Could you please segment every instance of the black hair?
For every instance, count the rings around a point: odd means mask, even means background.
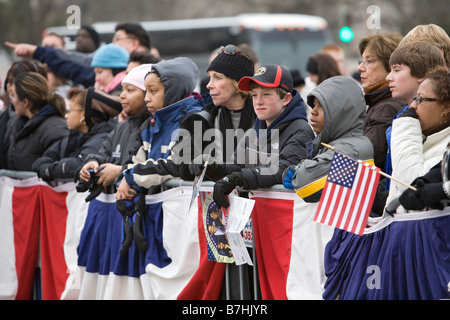
[[[123,22],[125,23],[120,23],[116,25],[115,29],[116,33],[118,30],[122,30],[129,35],[131,35],[135,37],[139,40],[140,45],[150,50],[151,46],[150,36],[149,35],[146,31],[140,24],[135,23],[131,23]]]
[[[130,55],[129,62],[136,62],[140,64],[151,64],[160,62],[161,59],[148,52],[139,52],[133,51]]]

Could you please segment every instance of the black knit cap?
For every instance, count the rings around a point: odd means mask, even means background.
[[[253,75],[254,71],[254,63],[252,59],[244,52],[238,49],[233,45],[229,45],[220,48],[218,54],[214,60],[210,64],[207,70],[208,71],[212,70],[223,74],[228,77],[233,79],[238,82],[241,78],[245,76],[249,76]]]

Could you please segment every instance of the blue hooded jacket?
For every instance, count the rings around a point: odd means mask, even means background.
[[[189,113],[195,111],[200,111],[207,101],[197,94],[193,93],[198,77],[198,68],[192,60],[184,57],[181,57],[170,60],[163,61],[153,65],[152,68],[157,70],[164,86],[164,101],[163,108],[156,111],[152,118],[148,119],[141,127],[142,146],[133,158],[133,163],[129,165],[127,170],[124,171],[124,176],[128,184],[139,191],[142,191],[142,187],[147,188],[161,183],[166,179],[170,178],[167,159],[170,154],[170,150],[178,138],[179,123],[182,118]]]

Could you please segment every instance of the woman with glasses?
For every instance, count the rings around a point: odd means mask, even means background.
[[[446,67],[438,67],[429,73],[420,85],[416,94],[413,98],[408,110],[402,113],[399,118],[393,121],[391,141],[392,159],[393,170],[392,175],[396,178],[408,184],[412,183],[416,178],[425,174],[442,159],[442,155],[447,150],[447,145],[450,140],[450,76]],[[387,204],[405,190],[404,186],[391,180]]]
[[[383,170],[385,163],[387,152],[387,143],[385,133],[387,128],[391,125],[393,117],[399,112],[406,102],[400,99],[393,98],[389,87],[389,83],[385,80],[390,71],[389,58],[403,37],[398,33],[378,34],[366,36],[360,41],[359,48],[362,59],[359,63],[357,70],[361,73],[361,84],[364,90],[366,103],[368,107],[364,125],[364,133],[371,141],[374,147],[375,165]]]

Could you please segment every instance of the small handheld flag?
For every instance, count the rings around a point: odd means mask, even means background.
[[[335,152],[329,170],[327,179],[314,219],[314,221],[331,226],[357,234],[362,235],[364,231],[376,193],[380,175],[380,169],[365,162],[351,157],[340,152]]]

